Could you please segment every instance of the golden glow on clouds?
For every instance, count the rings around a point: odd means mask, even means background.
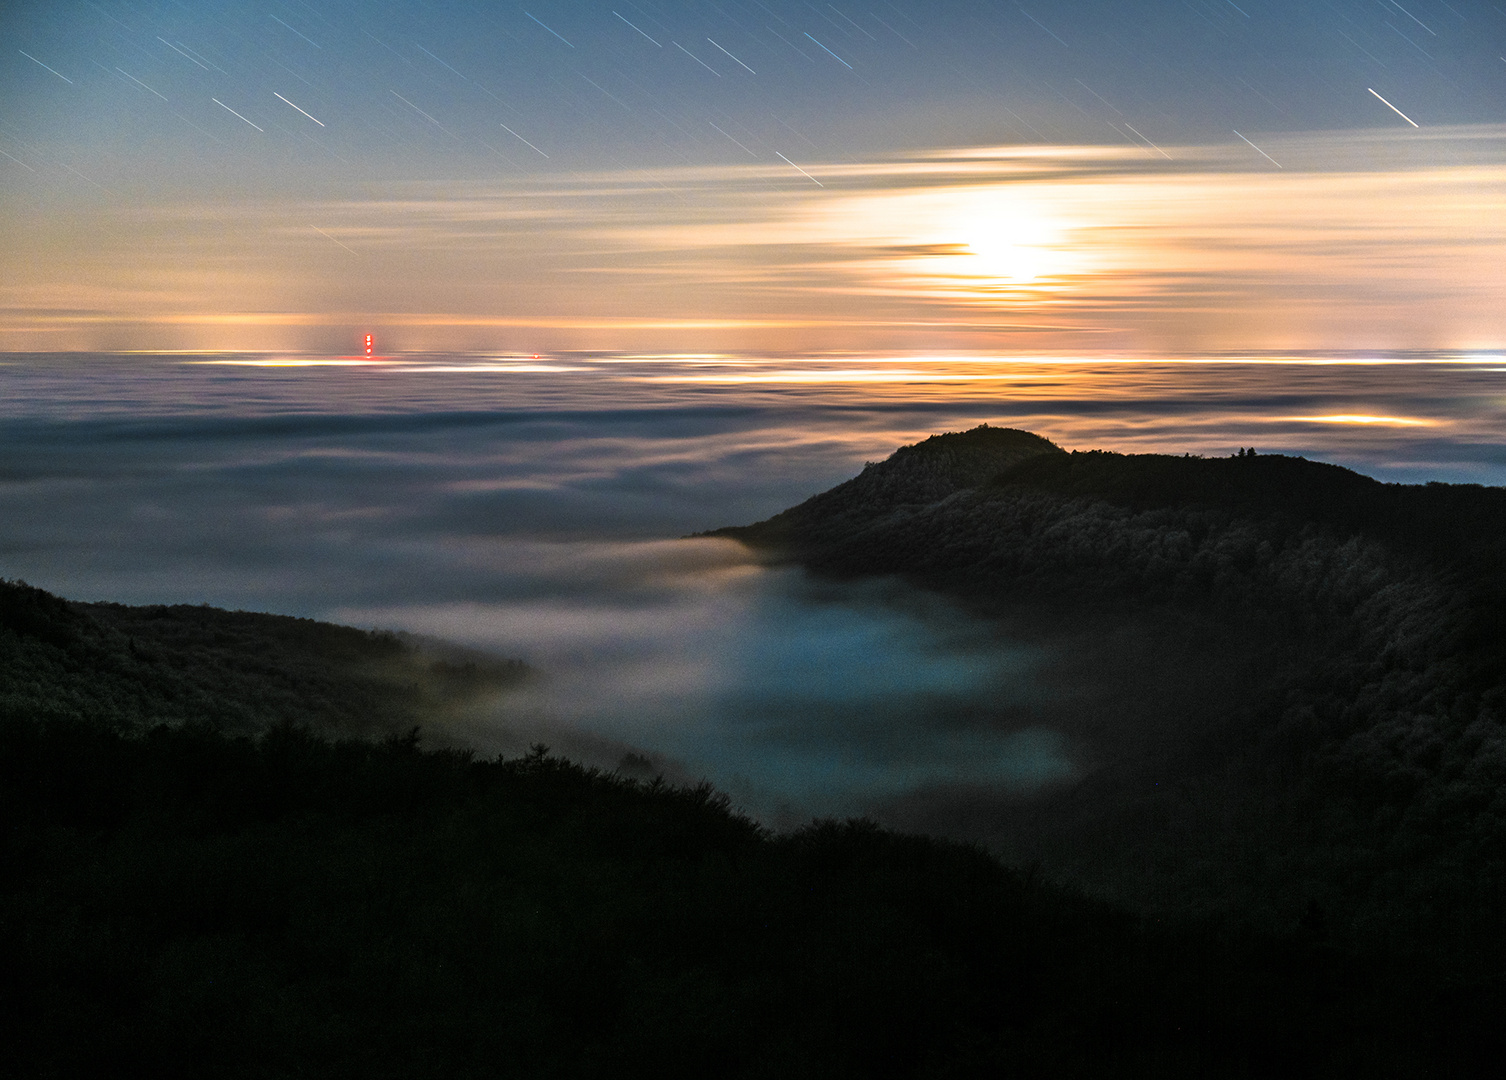
[[[226,359],[189,362],[199,365],[219,365],[275,368],[336,367],[374,367],[386,366],[384,361],[375,359],[335,358],[317,357],[319,358],[268,358],[246,359]]]
[[[1298,416],[1283,418],[1291,421],[1321,423],[1393,426],[1436,426],[1438,421],[1405,417],[1350,414],[1337,414],[1320,416]]]
[[[408,365],[401,366],[398,370],[407,371],[416,371],[439,374],[458,374],[487,373],[506,374],[529,373],[537,374],[564,373],[575,369],[557,365],[533,363],[483,363],[466,365],[451,365],[435,364],[418,366]]]
[[[810,166],[822,189],[771,166],[705,167],[478,184],[412,185],[312,202],[222,196],[137,206],[102,200],[66,222],[23,219],[20,208],[0,209],[0,349],[179,349],[347,353],[357,333],[376,332],[385,350],[685,349],[878,353],[1304,349],[1491,348],[1506,336],[1506,129],[1470,129],[1341,133],[1259,140],[1285,167],[1277,172],[1240,145],[1164,148],[1174,161],[1135,147],[1014,147],[932,151],[903,160]]]
[[[687,384],[994,383],[982,393],[993,393],[1003,384],[1018,390],[1035,381],[1050,389],[1089,373],[1101,381],[1117,368],[1159,368],[1173,373],[1179,366],[1207,370],[1222,367],[1252,369],[1287,366],[1389,367],[1402,364],[1412,367],[1466,365],[1475,371],[1506,370],[1478,367],[1478,356],[1444,356],[1377,359],[1270,356],[1157,356],[1074,357],[1043,355],[988,356],[800,356],[796,357],[706,354],[661,354],[457,357],[442,352],[439,359],[413,355],[366,358],[354,357],[241,355],[232,358],[184,360],[192,366],[238,366],[268,368],[367,368],[389,373],[457,374],[574,374],[588,377],[597,370],[610,370],[612,378],[630,381]],[[1446,421],[1367,413],[1337,413],[1320,415],[1265,417],[1271,423],[1324,423],[1435,426]],[[1247,375],[1231,372],[1228,379],[1237,382]]]
[[[923,382],[963,382],[989,380],[996,381],[1000,376],[996,373],[975,373],[941,372],[902,368],[880,369],[866,368],[826,369],[812,370],[789,369],[731,374],[696,374],[661,376],[644,376],[642,381],[686,383],[730,384],[788,383],[793,384]]]

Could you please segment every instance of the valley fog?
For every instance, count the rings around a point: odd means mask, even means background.
[[[413,632],[527,661],[539,673],[529,686],[435,724],[428,739],[514,755],[537,741],[587,763],[686,782],[706,778],[761,820],[777,825],[863,812],[953,835],[988,836],[977,807],[1062,790],[1132,744],[1102,732],[1110,712],[1152,724],[1151,696],[1183,712],[1239,683],[1137,667],[1135,649],[973,616],[954,603],[892,581],[833,582],[762,564],[737,543],[687,535],[763,518],[846,479],[906,442],[983,423],[1034,430],[1065,447],[1227,455],[1242,447],[1316,457],[1388,480],[1506,482],[1506,453],[1499,445],[1504,364],[1495,356],[1207,358],[1160,362],[872,358],[406,356],[360,365],[310,356],[11,356],[1,369],[0,572],[78,600],[211,604]],[[1142,701],[1116,706],[1140,678]]]

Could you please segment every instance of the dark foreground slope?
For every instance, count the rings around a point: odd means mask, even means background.
[[[847,822],[770,836],[706,788],[678,789],[587,771],[537,751],[521,759],[480,761],[458,751],[420,751],[415,737],[332,741],[307,730],[406,722],[415,699],[379,700],[398,672],[434,677],[434,662],[385,637],[322,624],[200,609],[100,609],[11,584],[0,587],[0,1031],[0,1076],[461,1077],[1419,1076],[1484,1074],[1501,1050],[1496,1032],[1504,988],[1393,950],[1358,950],[1334,941],[1314,919],[1277,933],[1208,922],[1147,919],[1007,868],[978,849]]]
[[[1352,954],[1326,944],[1316,927],[1272,936],[1142,921],[1007,869],[976,849],[890,833],[859,823],[817,825],[779,838],[766,834],[705,788],[685,790],[603,776],[544,755],[480,763],[456,752],[420,752],[410,740],[331,743],[285,727],[238,740],[193,725],[128,736],[73,722],[24,723],[0,722],[0,1072],[18,1076],[439,1077],[1423,1076],[1481,1074],[1498,1051],[1499,986],[1455,983],[1393,958]]]
[[[1391,486],[1331,465],[1280,456],[1242,455],[1226,459],[1066,452],[1027,432],[982,428],[909,446],[853,480],[766,522],[721,533],[832,575],[894,574],[949,593],[999,620],[1002,634],[1041,646],[1040,697],[1030,708],[1000,709],[999,726],[1051,726],[1072,738],[1080,779],[1027,801],[983,791],[940,791],[879,810],[891,821],[975,838],[1144,910],[1228,913],[1274,926],[1319,918],[1330,936],[1357,943],[1404,940],[1483,971],[1504,970],[1506,882],[1506,490],[1463,485]]]

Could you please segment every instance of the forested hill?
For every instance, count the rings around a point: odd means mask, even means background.
[[[1066,450],[1033,433],[983,426],[969,431],[935,436],[867,466],[859,476],[756,525],[720,529],[711,535],[728,536],[834,572],[926,574],[936,572],[1032,573],[1065,564],[1048,550],[1065,542],[1073,549],[1072,571],[1081,571],[1088,563],[1119,563],[1127,574],[1142,557],[1161,571],[1194,570],[1221,527],[1238,520],[1260,529],[1266,541],[1316,533],[1375,540],[1441,568],[1464,565],[1488,570],[1506,550],[1506,489],[1436,483],[1417,485],[1384,484],[1344,468],[1296,457],[1242,453],[1224,458]],[[1092,523],[1100,540],[1109,518],[1128,525],[1098,551],[1068,531]],[[1154,557],[1136,550],[1149,527],[1173,543]],[[917,562],[914,544],[924,544],[927,554]]]
[[[1257,931],[1148,920],[999,863],[977,848],[885,831],[867,822],[823,823],[776,837],[734,811],[708,787],[675,788],[582,769],[545,753],[485,762],[459,750],[420,750],[417,736],[331,740],[318,732],[380,734],[432,715],[458,697],[526,677],[518,665],[460,662],[392,636],[298,619],[204,608],[76,604],[19,583],[0,583],[0,1076],[638,1077],[1229,1076],[1480,1074],[1496,1061],[1497,988],[1400,952],[1338,948],[1310,922]]]
[[[1154,660],[1074,729],[1070,710],[1045,716],[1093,753],[1070,791],[972,809],[995,824],[999,850],[1024,851],[1038,866],[1012,871],[978,847],[887,831],[868,822],[820,823],[781,837],[759,828],[706,786],[684,789],[579,768],[545,753],[488,761],[405,738],[328,738],[389,733],[527,677],[526,670],[342,626],[211,608],[77,604],[18,583],[0,582],[0,1076],[666,1077],[1279,1076],[1485,1076],[1499,1071],[1506,943],[1500,917],[1506,764],[1498,695],[1470,688],[1448,638],[1448,594],[1427,559],[1365,539],[1351,561],[1376,567],[1377,612],[1423,612],[1409,632],[1422,652],[1375,657],[1364,631],[1353,651],[1319,626],[1295,665],[1245,639],[1237,669],[1254,702],[1212,717],[1173,680],[1141,681],[1156,664],[1186,667],[1187,650],[1162,622],[1134,623]],[[948,438],[864,473],[891,501],[828,498],[878,539],[1030,488],[989,485],[998,472],[1072,458],[1030,435],[986,432]],[[1036,488],[1029,499],[1129,536],[1172,528],[1162,511]],[[1188,623],[1196,640],[1227,649],[1218,613],[1230,593],[1216,573]],[[1173,553],[1220,547],[1236,519],[1215,517]],[[1130,562],[1087,544],[1083,558],[1113,579]],[[1239,569],[1249,581],[1289,556],[1274,546]],[[1349,534],[1318,530],[1304,540],[1316,558]],[[1066,877],[1134,905],[1110,904],[1052,880]]]
[[[759,524],[716,531],[780,558],[838,575],[894,574],[959,595],[984,608],[1032,603],[1076,615],[1085,610],[1134,611],[1164,605],[1219,616],[1261,617],[1311,632],[1360,629],[1369,639],[1382,624],[1400,636],[1375,648],[1408,651],[1424,648],[1467,664],[1477,689],[1498,683],[1506,671],[1506,489],[1452,484],[1388,485],[1337,466],[1293,457],[1246,452],[1227,458],[1064,451],[1034,433],[985,426],[967,432],[935,436],[866,467],[858,477]]]
[[[978,792],[890,811],[918,828],[966,820],[973,836],[1130,903],[1166,909],[1238,911],[1280,921],[1312,906],[1335,932],[1363,936],[1401,925],[1419,927],[1467,952],[1486,938],[1500,951],[1502,934],[1482,931],[1506,901],[1506,491],[1470,485],[1393,485],[1302,458],[1248,453],[1226,458],[1064,451],[1031,433],[985,427],[908,446],[846,483],[760,524],[720,531],[779,559],[838,576],[896,575],[949,594],[998,621],[1006,636],[1035,643],[1049,659],[1034,706],[999,713],[998,725],[1049,725],[1070,737],[1082,766],[1081,779],[1026,806]]]
[[[852,541],[894,513],[937,503],[960,491],[979,488],[1011,467],[1037,457],[1063,455],[1063,451],[1048,440],[1027,432],[983,426],[967,432],[935,436],[915,445],[902,447],[884,462],[868,463],[857,477],[756,525],[720,529],[711,534],[733,537],[758,546],[779,548],[807,559],[818,558],[824,549]]]
[[[276,725],[295,725],[329,736],[385,736],[428,725],[481,694],[506,690],[528,677],[525,665],[438,645],[426,646],[398,636],[305,619],[200,606],[92,604],[69,601],[20,582],[0,581],[0,717],[82,722],[123,732],[191,723],[232,735],[254,735]]]

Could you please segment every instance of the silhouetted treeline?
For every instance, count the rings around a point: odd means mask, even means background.
[[[1333,948],[1316,924],[1279,936],[1143,920],[1005,868],[975,848],[887,832],[862,822],[817,824],[788,836],[769,836],[705,787],[678,789],[603,775],[546,755],[492,761],[418,749],[413,738],[334,743],[286,726],[236,739],[195,725],[127,735],[72,721],[31,722],[12,716],[0,724],[0,1042],[10,1075],[293,1076],[755,1077],[1460,1075],[1488,1064],[1502,997],[1499,985],[1451,986],[1425,972]]]
[[[892,574],[950,593],[1052,652],[1098,699],[1080,707],[1041,702],[1036,712],[1074,738],[1087,765],[1081,779],[1024,807],[973,796],[974,832],[1017,857],[1039,857],[1055,872],[1147,910],[1236,913],[1271,926],[1293,925],[1312,907],[1323,913],[1328,933],[1351,943],[1402,942],[1481,975],[1506,970],[1506,934],[1497,928],[1506,895],[1506,490],[1470,485],[1393,485],[1301,458],[1244,453],[1226,459],[1065,451],[1030,433],[985,427],[904,448],[860,476],[758,525],[721,531],[785,558],[837,576]],[[907,817],[918,827],[946,826],[940,810],[926,805]]]
[[[254,733],[277,723],[294,723],[326,733],[384,735],[434,720],[435,714],[483,692],[507,689],[527,677],[522,663],[435,652],[388,633],[372,632],[305,619],[194,606],[133,606],[72,603],[20,582],[0,581],[0,716],[68,719],[127,730],[195,721],[232,733]]]

